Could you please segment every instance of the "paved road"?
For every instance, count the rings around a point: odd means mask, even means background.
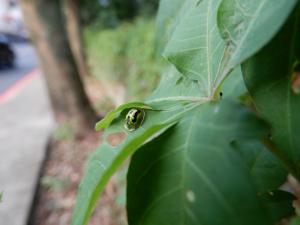
[[[39,176],[39,172],[44,158],[47,142],[54,126],[48,97],[45,84],[42,75],[38,75],[29,80],[27,78],[20,81],[28,80],[24,86],[16,85],[9,90],[17,89],[18,93],[0,106],[0,192],[3,192],[3,198],[0,204],[0,225],[26,225],[32,202]],[[4,91],[6,90],[36,67],[36,58],[33,49],[28,45],[18,44],[14,46],[16,50],[18,58],[15,69],[0,71],[0,98],[7,95],[10,91]]]
[[[45,154],[47,142],[53,128],[53,122],[48,98],[45,85],[42,76],[36,76],[21,92],[5,104],[0,106],[0,160],[0,192],[3,191],[3,198],[0,204],[0,225],[26,225],[36,187],[38,181],[39,173]]]
[[[0,95],[4,93],[8,88],[31,71],[36,67],[37,67],[37,58],[34,50],[29,44],[25,43],[16,43],[18,44],[13,44],[13,48],[16,54],[16,63],[14,68],[10,69],[0,69]]]

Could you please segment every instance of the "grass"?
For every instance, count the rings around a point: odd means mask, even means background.
[[[101,82],[106,81],[120,83],[124,85],[126,92],[125,100],[140,100],[146,97],[154,88],[159,78],[159,74],[163,64],[157,60],[154,50],[154,20],[149,18],[138,18],[131,23],[123,23],[114,29],[89,27],[85,29],[84,34],[88,63],[92,76],[96,77]]]

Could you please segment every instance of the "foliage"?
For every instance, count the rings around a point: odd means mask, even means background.
[[[83,24],[88,25],[98,26],[100,25],[106,27],[114,27],[120,24],[121,22],[134,19],[137,15],[152,15],[155,13],[158,6],[158,0],[125,0],[127,1],[121,0],[80,0],[80,9],[81,17]]]
[[[85,39],[88,62],[92,75],[96,77],[100,80],[117,81],[125,85],[127,92],[127,98],[131,99],[132,98],[140,100],[147,96],[153,89],[156,84],[157,84],[158,76],[162,66],[155,56],[153,45],[154,45],[153,22],[152,20],[144,18],[138,18],[133,24],[125,23],[114,29],[102,29],[99,31],[90,27],[85,30]]]
[[[275,5],[273,0],[161,0],[157,23],[157,49],[171,64],[165,71],[157,88],[143,103],[129,103],[113,111],[100,123],[99,128],[104,129],[103,143],[89,159],[84,177],[80,185],[77,203],[73,216],[72,225],[86,224],[105,185],[111,176],[122,163],[133,154],[127,178],[127,208],[129,225],[152,225],[186,224],[231,225],[271,225],[296,214],[292,204],[294,197],[292,193],[280,189],[289,172],[300,180],[299,150],[300,104],[299,86],[300,36],[300,3],[295,0],[278,0]],[[144,110],[147,116],[141,127],[131,132],[123,126],[128,111],[133,108]],[[108,136],[121,133],[125,136],[123,142],[116,146],[110,146]],[[294,219],[291,224],[298,224],[298,219]]]

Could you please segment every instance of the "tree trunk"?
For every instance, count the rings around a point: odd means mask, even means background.
[[[60,0],[22,0],[20,2],[23,9],[25,21],[33,42],[36,47],[49,91],[51,100],[55,114],[57,118],[65,117],[72,122],[77,130],[80,129],[91,128],[96,120],[95,114],[87,97],[73,56],[71,50],[68,40],[66,31],[64,27],[64,18]]]
[[[83,48],[82,34],[81,27],[81,19],[79,10],[80,6],[79,7],[80,1],[78,0],[63,0],[64,4],[64,11],[66,19],[66,23],[68,38],[70,43],[71,49],[75,59],[77,67],[82,77],[87,76],[88,72],[86,64],[85,56]]]

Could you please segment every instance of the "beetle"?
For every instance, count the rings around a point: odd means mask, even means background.
[[[125,121],[124,127],[129,131],[133,131],[140,127],[142,124],[145,118],[145,114],[146,114],[144,110],[142,109],[136,109],[134,108],[130,110],[129,111],[126,116]]]

